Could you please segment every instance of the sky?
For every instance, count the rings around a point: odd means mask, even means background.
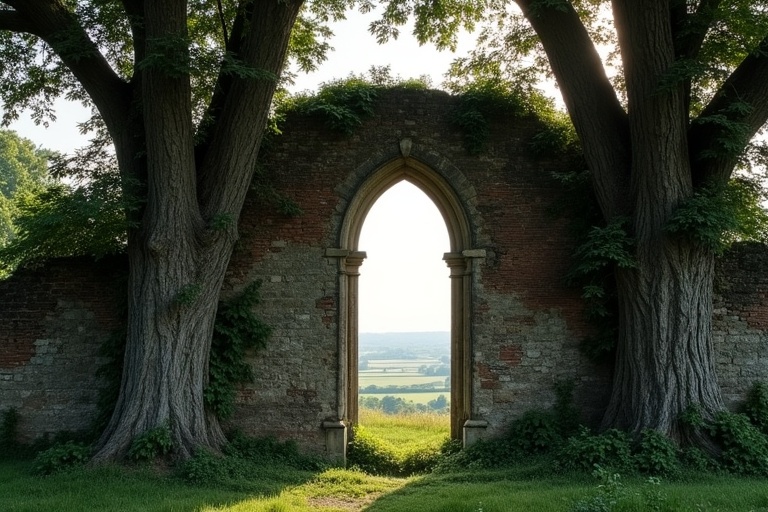
[[[359,245],[369,255],[361,268],[360,286],[359,323],[361,332],[446,331],[450,329],[450,286],[448,268],[442,260],[443,253],[449,252],[447,229],[439,212],[431,200],[416,187],[406,182],[401,182],[386,192],[372,208],[364,224]],[[292,92],[314,91],[323,83],[352,74],[363,74],[373,66],[389,66],[392,77],[413,78],[428,75],[434,87],[439,86],[452,60],[467,53],[473,45],[474,37],[466,33],[461,35],[456,53],[438,51],[431,45],[419,46],[407,27],[403,29],[398,39],[379,46],[366,28],[377,15],[351,12],[346,20],[334,24],[335,37],[329,42],[335,49],[315,73],[298,75]],[[56,103],[57,121],[46,127],[35,125],[28,116],[23,116],[9,127],[40,146],[62,152],[69,152],[87,142],[78,132],[77,123],[87,120],[89,113],[81,105],[60,100]]]

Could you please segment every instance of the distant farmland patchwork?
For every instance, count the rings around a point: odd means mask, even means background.
[[[359,394],[361,398],[369,396],[381,398],[389,395],[419,404],[426,404],[442,395],[450,399],[450,349],[449,332],[434,332],[432,333],[359,333]]]

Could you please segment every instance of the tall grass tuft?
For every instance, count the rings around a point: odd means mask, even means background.
[[[359,421],[366,429],[371,434],[378,438],[397,444],[428,444],[436,440],[441,442],[450,435],[449,416],[430,412],[424,413],[387,414],[380,410],[366,409],[359,409]]]
[[[403,476],[430,471],[439,462],[449,443],[449,427],[448,416],[430,413],[413,413],[393,415],[374,410],[365,409],[360,411],[361,424],[354,428],[354,439],[349,450],[349,462],[369,473]]]

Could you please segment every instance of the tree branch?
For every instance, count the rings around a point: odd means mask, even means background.
[[[547,8],[535,0],[515,0],[538,35],[543,45],[572,121],[581,140],[587,162],[593,174],[594,188],[603,213],[607,219],[624,214],[629,206],[628,195],[630,164],[630,144],[627,117],[606,75],[600,58],[585,28],[569,1],[563,2],[556,7]]]
[[[89,37],[72,12],[59,0],[29,0],[22,2],[7,2],[15,7],[17,13],[32,26],[29,32],[39,37],[49,45],[80,82],[98,109],[112,135],[124,125],[130,98],[128,85],[117,75]]]
[[[220,114],[232,84],[232,75],[225,72],[225,63],[222,62],[216,82],[211,100],[208,106],[197,135],[199,141],[195,149],[196,161],[200,164],[208,150],[213,134],[210,124],[215,123]],[[246,0],[239,8],[232,27],[230,36],[226,42],[225,51],[227,55],[236,57],[240,54],[248,21],[253,14],[254,0]]]
[[[699,185],[706,183],[724,184],[730,177],[739,159],[741,152],[749,141],[768,120],[768,97],[765,86],[768,81],[768,36],[766,36],[754,51],[750,53],[734,71],[720,88],[710,103],[692,124],[689,130],[689,143],[695,183]]]
[[[672,14],[673,24],[673,34],[676,58],[693,59],[697,57],[714,19],[714,15],[723,0],[701,0],[694,14],[687,14],[685,2],[680,2],[677,8],[673,8]]]
[[[8,31],[20,33],[33,33],[34,26],[21,16],[15,10],[0,10],[0,31]]]
[[[286,0],[279,2],[248,1],[253,10],[242,29],[233,28],[229,43],[242,42],[236,57],[245,70],[263,75],[253,76],[227,75],[221,82],[230,81],[221,97],[222,105],[209,134],[209,143],[199,168],[198,193],[205,218],[225,214],[237,218],[253,175],[259,148],[276,85],[276,78],[283,71],[290,34],[301,6],[302,0]]]

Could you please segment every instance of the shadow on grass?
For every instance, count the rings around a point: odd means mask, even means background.
[[[28,460],[0,461],[0,510],[7,512],[37,512],[42,511],[75,512],[90,511],[151,512],[229,510],[229,506],[255,498],[265,500],[312,481],[321,471],[307,471],[279,465],[253,465],[249,476],[215,479],[211,482],[190,484],[172,472],[146,467],[127,468],[114,466],[74,469],[43,477],[31,475],[32,461]]]

